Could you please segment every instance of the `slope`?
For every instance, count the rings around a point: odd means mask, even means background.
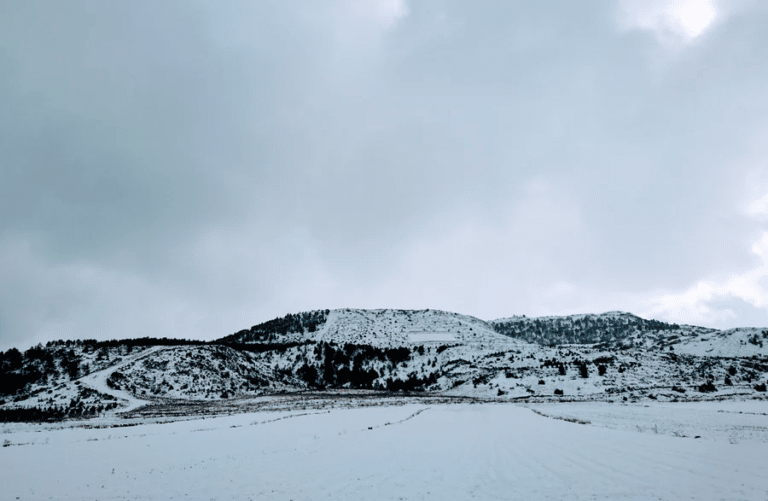
[[[674,350],[679,353],[701,356],[720,357],[748,357],[759,356],[764,357],[768,356],[768,329],[750,328],[736,328],[723,331],[716,331],[693,337],[687,338],[674,345]]]
[[[488,323],[474,317],[437,310],[353,309],[341,309],[306,312],[275,319],[220,339],[220,343],[295,342],[312,341],[342,344],[346,343],[376,346],[404,346],[429,343],[514,344],[518,341],[500,334]]]

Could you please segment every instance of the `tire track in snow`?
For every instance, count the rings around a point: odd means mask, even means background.
[[[368,430],[371,430],[381,428],[392,425],[401,424],[414,418],[423,412],[430,409],[432,407],[427,407],[417,411],[403,419],[398,421],[385,423],[382,425],[368,427]]]
[[[271,423],[287,419],[304,416],[322,414],[327,414],[332,411],[328,410],[327,411],[317,412],[308,412],[297,414],[292,414],[268,420],[260,421],[255,421],[249,424],[252,426],[261,425]]]

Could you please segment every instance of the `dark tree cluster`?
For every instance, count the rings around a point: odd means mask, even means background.
[[[386,389],[389,391],[423,391],[430,386],[437,383],[437,377],[435,373],[432,373],[421,378],[414,374],[410,374],[406,380],[387,378],[386,383]]]
[[[0,354],[0,395],[13,395],[25,389],[28,385],[33,384],[58,373],[56,361],[52,353],[38,344],[23,353],[14,348]]]
[[[386,348],[367,345],[348,344],[340,345],[322,342],[316,344],[312,353],[314,358],[305,362],[297,369],[296,376],[314,388],[336,388],[344,386],[357,389],[371,389],[380,388],[398,390],[414,390],[436,382],[435,375],[420,379],[414,375],[403,381],[398,379],[375,383],[385,375],[374,368],[375,364],[395,366],[411,359],[412,351],[407,347]],[[424,354],[430,349],[423,346],[413,348],[415,353]]]
[[[93,417],[104,411],[108,411],[117,407],[117,403],[110,403],[102,405],[84,405],[81,403],[69,406],[31,407],[0,409],[0,422],[41,422],[58,421],[66,419],[83,418]]]
[[[346,344],[341,347],[331,343],[322,343],[315,347],[315,355],[321,365],[321,370],[318,374],[319,378],[317,382],[318,386],[340,387],[348,384],[353,388],[372,389],[375,380],[379,378],[379,373],[371,367],[373,361],[378,360],[382,362],[388,360],[395,362],[403,358],[407,359],[410,355],[410,351],[406,347],[407,354],[403,356],[402,349],[391,350],[365,345]]]
[[[763,340],[759,338],[757,334],[754,334],[748,338],[748,342],[754,345],[758,346],[762,348],[763,346]],[[761,333],[763,338],[768,338],[768,330],[763,330]]]
[[[57,379],[74,380],[87,374],[92,369],[83,358],[83,354],[94,354],[93,363],[100,368],[108,366],[114,357],[130,353],[134,347],[195,345],[206,345],[206,342],[193,340],[143,337],[131,339],[98,341],[92,339],[48,341],[45,345],[39,344],[30,348],[23,353],[14,348],[0,354],[0,395],[14,395],[28,390],[30,385],[41,383]]]
[[[557,367],[559,375],[564,376],[567,372],[566,363],[562,361],[558,360],[554,358],[544,359],[541,365],[542,368]]]
[[[226,343],[226,346],[239,351],[255,353],[261,353],[270,352],[283,353],[291,348],[313,344],[316,342],[312,340],[306,340],[299,342],[286,342],[264,343]]]
[[[45,346],[49,348],[53,348],[65,346],[82,348],[87,352],[103,348],[130,347],[177,346],[196,346],[210,344],[205,341],[177,338],[168,338],[140,337],[142,338],[115,339],[99,341],[94,339],[49,341]]]
[[[123,388],[127,381],[127,377],[119,371],[115,371],[111,373],[106,382],[108,387],[117,390]]]
[[[249,329],[245,329],[220,339],[217,341],[225,344],[246,343],[260,343],[277,341],[280,337],[290,333],[295,333],[314,332],[321,326],[325,324],[330,310],[326,309],[287,315],[253,326]]]
[[[669,324],[656,320],[648,320],[628,314],[618,316],[586,315],[582,317],[559,317],[537,318],[515,317],[500,321],[492,322],[493,328],[498,332],[507,336],[546,346],[553,346],[565,344],[586,344],[615,342],[623,340],[638,332],[650,331],[654,332],[663,331],[676,331],[681,328],[676,324]]]

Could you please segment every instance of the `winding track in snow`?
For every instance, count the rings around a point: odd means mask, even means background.
[[[107,384],[107,380],[111,374],[117,370],[160,350],[168,348],[163,346],[155,346],[135,354],[123,358],[119,363],[98,371],[93,372],[80,378],[79,381],[92,389],[102,393],[110,395],[120,400],[127,402],[127,405],[120,407],[113,412],[119,413],[128,412],[151,402],[145,400],[139,399],[127,392],[111,388]]]

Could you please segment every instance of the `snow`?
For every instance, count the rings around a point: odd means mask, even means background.
[[[408,334],[410,342],[415,344],[434,343],[449,343],[457,341],[456,336],[448,332],[436,332],[416,331],[412,331]]]
[[[676,352],[699,356],[726,357],[768,356],[768,329],[748,328],[737,328],[724,331],[717,331],[686,340],[675,347]]]
[[[106,382],[108,377],[117,370],[129,365],[158,351],[164,348],[159,346],[150,348],[135,354],[123,358],[120,362],[105,369],[93,372],[79,379],[79,381],[89,387],[101,393],[110,395],[121,401],[126,403],[119,408],[120,413],[132,410],[148,403],[146,400],[139,399],[127,392],[109,387]]]
[[[358,309],[337,309],[330,311],[326,322],[311,338],[317,341],[358,344],[369,344],[375,346],[404,346],[415,343],[434,342],[491,343],[511,345],[519,342],[496,332],[488,323],[475,317],[437,310],[405,310],[383,309],[374,310]]]
[[[764,389],[768,368],[768,329],[743,328],[724,331],[687,326],[676,329],[639,329],[629,323],[638,317],[616,311],[599,316],[621,323],[609,343],[548,345],[546,335],[562,335],[578,321],[598,316],[548,317],[554,326],[537,345],[497,333],[490,323],[468,316],[433,310],[333,310],[314,332],[287,332],[283,341],[315,340],[264,351],[217,345],[161,346],[135,351],[128,347],[54,346],[52,374],[3,406],[111,407],[117,399],[125,405],[111,412],[69,413],[67,420],[47,424],[9,423],[0,425],[4,447],[0,448],[1,499],[466,499],[768,499],[768,401]],[[347,389],[352,382],[335,378],[354,365],[379,373],[374,389],[392,382],[432,378],[423,393],[406,394]],[[309,390],[302,371],[309,363],[322,375],[329,359],[337,366],[327,391]],[[73,381],[63,368],[68,357],[79,357],[82,377]],[[364,350],[344,343],[376,345],[378,352],[356,359]],[[391,347],[407,347],[402,358],[384,354]],[[508,321],[522,325],[532,320],[514,317]]]
[[[768,495],[768,452],[764,443],[749,441],[731,442],[720,436],[704,440],[590,425],[545,418],[524,407],[508,404],[470,405],[415,405],[392,407],[243,414],[212,419],[100,429],[70,428],[57,429],[52,425],[4,425],[6,447],[0,448],[0,479],[3,499],[264,499],[294,500],[335,499],[556,499],[724,499],[765,500]],[[694,421],[690,416],[716,410],[712,403],[644,407],[643,423],[654,416]],[[605,413],[604,408],[635,409],[618,406],[587,404],[586,412]],[[758,410],[763,403],[742,403],[740,410]],[[739,414],[722,412],[726,420]]]
[[[593,425],[614,429],[692,438],[697,436],[706,441],[724,441],[733,444],[745,442],[768,444],[768,400],[742,400],[740,401],[722,401],[637,404],[622,405],[596,402],[581,403],[533,404],[529,407],[548,416],[589,422]]]
[[[229,396],[253,396],[263,394],[266,390],[279,391],[287,388],[279,381],[275,381],[272,368],[257,360],[257,355],[220,346],[179,346],[154,351],[121,366],[119,374],[123,376],[118,384],[122,387],[130,387],[132,392],[149,400],[155,400],[159,397],[176,399],[207,400],[223,398],[222,392]],[[294,384],[289,389],[305,388],[302,383],[298,386]],[[259,386],[253,386],[252,382],[258,382]]]

